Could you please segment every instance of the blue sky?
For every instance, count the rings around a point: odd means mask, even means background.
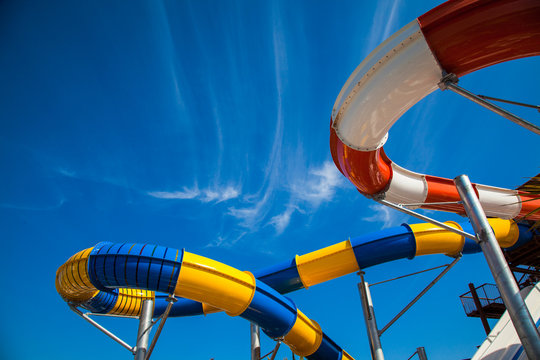
[[[440,2],[436,1],[94,1],[89,3],[68,1],[5,1],[0,4],[0,174],[0,238],[3,246],[0,276],[5,292],[0,301],[7,323],[0,327],[0,357],[12,359],[54,358],[81,359],[128,357],[129,353],[70,312],[53,287],[55,271],[69,256],[100,241],[153,243],[184,249],[245,270],[254,270],[362,234],[416,220],[379,206],[362,196],[334,169],[329,150],[329,124],[333,103],[345,81],[362,59],[384,39]],[[391,160],[414,171],[452,178],[465,172],[476,183],[513,188],[540,172],[533,155],[537,153],[538,137],[450,92],[437,91],[413,108],[392,128],[386,150]],[[387,358],[406,358],[423,345],[431,359],[469,358],[484,338],[480,320],[466,318],[457,296],[467,291],[467,282],[493,282],[481,254],[463,259],[429,294],[381,338]],[[229,359],[249,357],[249,325],[245,320],[219,315],[168,321],[153,358]],[[370,358],[356,285],[359,277],[351,275],[290,295],[302,311],[320,323],[329,336],[359,360]],[[499,65],[465,76],[460,84],[474,92],[531,103],[538,103],[538,59],[530,58]],[[380,328],[434,277],[435,273],[372,288]],[[449,262],[445,256],[434,256],[376,266],[367,270],[367,280],[373,282]],[[128,342],[134,343],[137,324],[134,320],[106,319],[102,320]],[[533,111],[510,108],[534,122],[539,116]],[[457,215],[429,212],[439,220],[461,220]],[[277,358],[291,358],[291,352],[283,346]],[[265,338],[262,352],[269,352],[274,344]]]

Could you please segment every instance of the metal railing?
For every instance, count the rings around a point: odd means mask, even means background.
[[[476,291],[482,307],[486,307],[493,304],[497,304],[504,305],[502,298],[498,289],[495,284],[486,283],[476,288]],[[471,291],[465,293],[460,296],[461,302],[465,311],[468,316],[478,311],[478,309],[474,301]]]

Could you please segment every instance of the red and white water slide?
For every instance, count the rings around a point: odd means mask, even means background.
[[[390,128],[406,111],[423,98],[445,84],[445,79],[455,79],[488,66],[511,60],[540,54],[540,0],[515,0],[505,1],[483,0],[447,1],[421,16],[403,28],[375,49],[355,70],[342,89],[335,103],[332,114],[330,141],[331,153],[337,167],[364,195],[398,204],[422,204],[422,208],[464,213],[463,207],[458,204],[438,204],[448,202],[458,202],[460,198],[452,180],[413,172],[398,166],[387,157],[383,149]],[[506,219],[521,218],[540,206],[540,199],[534,199],[519,191],[477,184],[473,184],[486,215]],[[540,211],[527,219],[540,220]]]

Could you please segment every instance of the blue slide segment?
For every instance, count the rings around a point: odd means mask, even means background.
[[[297,313],[297,308],[292,300],[283,296],[262,281],[257,281],[256,290],[253,298],[249,306],[240,316],[256,323],[258,323],[267,335],[272,338],[277,338],[288,333],[296,321]],[[271,313],[275,315],[271,317],[267,316]]]
[[[540,228],[537,228],[533,230],[529,226],[522,224],[517,224],[519,228],[519,237],[516,243],[511,247],[505,250],[510,251],[523,245],[530,241],[536,235],[540,235]]]
[[[90,280],[97,289],[107,291],[111,288],[121,287],[126,288],[135,288],[151,290],[169,294],[174,292],[180,269],[183,251],[155,245],[125,243],[121,244],[115,244],[108,242],[103,242],[96,245],[89,256],[88,269]]]
[[[414,235],[412,231],[407,224],[398,227],[387,229],[374,233],[369,234],[352,239],[351,242],[358,265],[360,269],[364,269],[368,267],[395,260],[406,258],[413,259],[416,252],[416,243]]]
[[[112,310],[118,298],[118,289],[109,289],[105,291],[100,291],[97,295],[84,304],[84,308],[94,313],[107,313]]]
[[[328,337],[323,333],[323,338],[321,344],[315,353],[309,356],[309,360],[317,360],[336,359],[338,360],[342,358],[343,349],[334,342]]]
[[[304,288],[297,269],[296,258],[255,272],[253,274],[257,279],[262,281],[282,294],[291,292]]]

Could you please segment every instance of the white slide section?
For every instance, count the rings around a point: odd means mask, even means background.
[[[443,72],[424,38],[417,21],[414,20],[380,45],[360,64],[349,78],[338,96],[334,105],[332,116],[334,120],[333,125],[337,135],[346,146],[361,151],[372,151],[383,146],[387,138],[389,129],[410,107],[438,88],[438,84],[443,76]]]
[[[474,356],[471,360],[524,360],[529,359],[524,351],[507,311],[506,311],[492,330]],[[540,313],[540,282],[534,287],[525,288],[521,291],[524,295],[529,289],[530,291],[525,300],[527,306],[538,328]]]

